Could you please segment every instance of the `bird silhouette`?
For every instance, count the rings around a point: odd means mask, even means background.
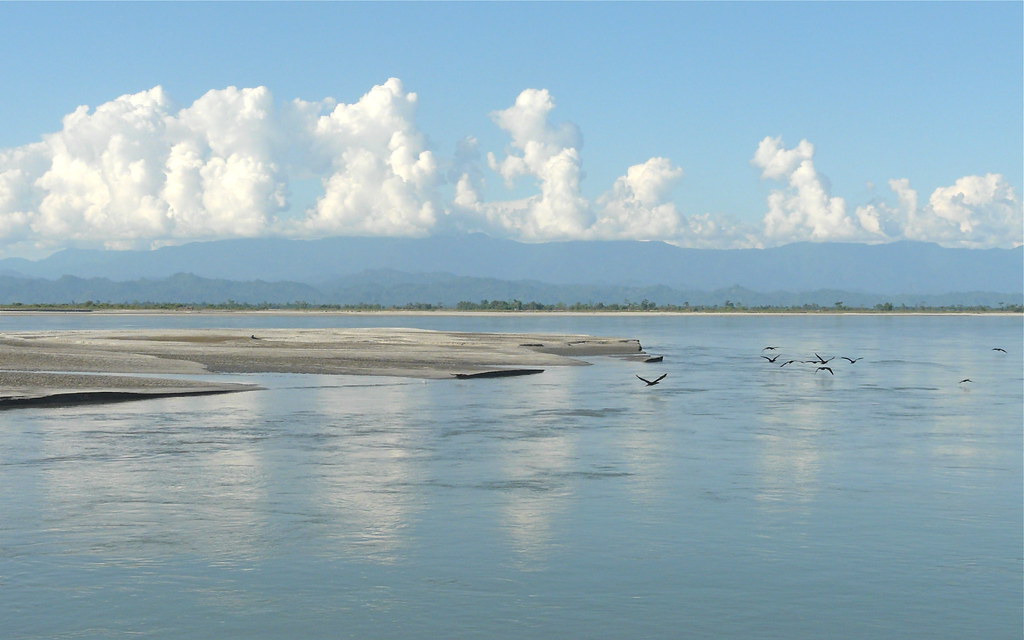
[[[842,356],[842,358],[847,360],[852,364],[863,358],[861,357],[855,358],[851,358],[846,356]]]
[[[835,375],[834,374],[833,370],[829,367],[825,366],[821,366],[816,369],[816,371],[820,370],[824,370],[828,371],[831,375]]]
[[[767,362],[774,363],[780,356],[781,355],[776,355],[772,357],[764,356],[766,355],[761,355],[761,357],[769,361]]]
[[[974,381],[970,380],[972,379],[966,378],[959,381],[959,384],[967,383],[971,383]]]
[[[795,360],[789,360],[780,365],[780,368],[796,362]]]
[[[767,346],[762,348],[762,351],[767,350],[775,350],[778,348],[774,346]]]
[[[820,364],[826,364],[833,359],[834,359],[835,355],[826,360],[821,356],[816,353],[814,354],[817,359],[818,360],[812,361],[809,362],[816,362]]]
[[[663,379],[667,376],[667,374],[663,374],[652,381],[644,378],[637,375],[636,377],[642,381],[648,386],[652,386],[657,384]]]
[[[1003,353],[1007,353],[1005,349],[997,347],[992,349],[994,351],[998,351]]]

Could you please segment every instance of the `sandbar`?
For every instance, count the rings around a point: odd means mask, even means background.
[[[563,334],[449,332],[402,328],[350,329],[222,329],[102,330],[15,332],[0,334],[0,409],[46,404],[70,404],[136,399],[159,396],[222,393],[257,389],[257,386],[153,377],[163,374],[207,376],[220,373],[291,373],[395,376],[431,379],[455,379],[459,375],[516,369],[590,364],[581,357],[603,355],[635,355],[643,352],[639,340]]]

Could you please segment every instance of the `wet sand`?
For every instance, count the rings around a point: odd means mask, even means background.
[[[255,385],[204,382],[143,377],[41,372],[12,372],[0,371],[0,410],[36,406],[62,406],[193,395],[208,395],[252,390],[260,388]]]
[[[135,399],[160,396],[223,393],[256,389],[256,386],[151,377],[162,374],[260,373],[264,372],[396,376],[439,379],[490,371],[588,364],[579,357],[602,355],[629,355],[643,352],[639,340],[558,334],[512,334],[453,332],[382,328],[378,329],[261,329],[59,331],[7,333],[0,336],[0,409],[45,404],[70,404]]]

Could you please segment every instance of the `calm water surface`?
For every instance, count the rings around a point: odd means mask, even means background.
[[[575,317],[325,316],[6,316],[0,316],[0,331],[83,328],[392,326],[485,331],[555,331],[635,338],[666,360],[657,365],[594,357],[592,366],[555,368],[525,378],[437,381],[386,378],[268,374],[216,378],[262,384],[266,391],[72,408],[17,410],[0,413],[0,637],[15,639],[98,638],[901,638],[1022,638],[1022,432],[1024,328],[1020,317],[914,316]],[[786,359],[810,359],[816,354],[864,358],[829,362],[835,375]],[[669,375],[656,387],[645,388],[634,376]],[[774,366],[759,356],[767,344],[783,355]]]

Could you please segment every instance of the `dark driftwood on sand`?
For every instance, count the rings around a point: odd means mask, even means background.
[[[41,407],[72,406],[88,404],[124,402],[161,398],[214,395],[239,392],[259,388],[252,386],[248,388],[189,390],[158,392],[154,391],[87,391],[56,393],[50,395],[17,397],[0,397],[0,410],[30,407]]]
[[[452,374],[457,378],[463,379],[474,378],[483,378],[506,377],[543,373],[544,369],[506,369],[504,370],[495,370],[476,373],[460,373]]]

